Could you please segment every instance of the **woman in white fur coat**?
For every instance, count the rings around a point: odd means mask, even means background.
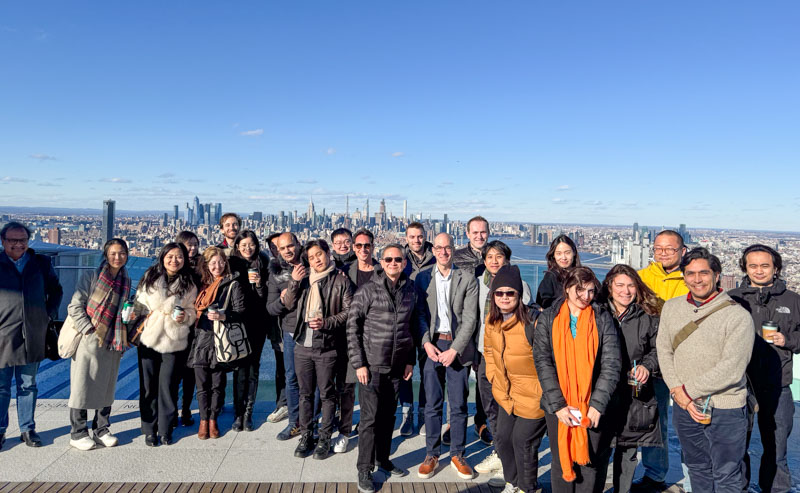
[[[135,313],[144,320],[138,340],[141,427],[147,446],[168,445],[173,444],[172,433],[173,421],[177,412],[177,400],[180,371],[185,366],[190,328],[197,318],[194,302],[198,292],[193,280],[193,272],[188,262],[188,252],[181,243],[168,243],[162,248],[157,262],[146,271],[139,284],[135,302]]]

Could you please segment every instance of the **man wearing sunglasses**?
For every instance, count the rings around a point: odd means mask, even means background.
[[[402,476],[408,473],[395,466],[389,459],[400,381],[410,379],[416,357],[415,350],[415,335],[419,331],[421,311],[418,307],[420,300],[414,283],[403,272],[406,262],[402,245],[390,244],[384,248],[380,258],[382,271],[374,273],[371,279],[357,290],[350,307],[347,325],[348,352],[351,366],[355,369],[360,388],[361,415],[360,419],[357,467],[358,473],[358,489],[363,493],[374,493],[371,473],[375,463],[386,475]]]
[[[374,244],[374,236],[372,232],[363,228],[356,231],[354,238],[353,248],[355,253],[356,260],[342,268],[357,288],[362,286],[370,280],[377,270],[380,270],[380,264],[373,258]]]
[[[466,443],[468,382],[469,368],[474,359],[475,345],[473,336],[476,326],[478,294],[478,284],[471,270],[465,270],[453,265],[453,239],[448,233],[440,233],[434,240],[433,252],[436,258],[435,268],[420,273],[415,282],[422,297],[427,300],[424,323],[421,327],[421,344],[427,355],[422,372],[426,395],[425,416],[426,444],[426,456],[418,471],[418,477],[425,479],[432,477],[438,464],[441,448],[442,411],[446,384],[450,414],[451,432],[450,456],[451,466],[461,479],[473,479],[474,473],[463,457]]]

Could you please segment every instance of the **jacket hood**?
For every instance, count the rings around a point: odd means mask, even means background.
[[[647,270],[651,271],[651,273],[661,278],[670,278],[683,279],[683,274],[680,269],[667,273],[660,262],[651,262],[646,269]]]

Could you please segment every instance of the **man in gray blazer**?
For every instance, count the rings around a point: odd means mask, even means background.
[[[444,388],[446,383],[449,401],[451,426],[451,466],[462,479],[473,479],[473,471],[463,457],[466,441],[468,382],[469,368],[473,361],[475,349],[474,335],[478,310],[478,286],[472,270],[461,269],[453,264],[453,239],[448,233],[441,233],[435,237],[433,251],[437,262],[433,269],[420,272],[415,280],[420,294],[425,297],[427,303],[426,324],[421,327],[421,344],[427,355],[422,370],[426,396],[425,414],[426,456],[417,473],[420,478],[430,478],[435,472],[440,452]]]

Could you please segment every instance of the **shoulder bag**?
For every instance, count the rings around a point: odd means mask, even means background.
[[[244,324],[240,322],[232,322],[215,320],[213,324],[215,355],[217,362],[222,363],[227,363],[241,359],[249,355],[251,351],[251,347],[249,342]],[[228,287],[225,302],[222,308],[223,311],[227,312],[230,300],[232,283]]]
[[[75,324],[73,319],[71,316],[67,315],[59,333],[57,346],[58,354],[61,358],[70,358],[74,356],[83,335],[75,329]]]

